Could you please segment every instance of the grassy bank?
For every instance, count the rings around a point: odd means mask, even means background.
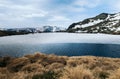
[[[99,57],[89,56],[71,57],[64,56],[48,55],[40,53],[37,53],[33,55],[28,55],[18,58],[6,57],[0,58],[0,79],[120,79],[120,59],[118,58],[111,58]]]

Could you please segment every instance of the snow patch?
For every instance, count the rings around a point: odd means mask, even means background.
[[[82,28],[90,26],[92,26],[99,23],[103,21],[104,20],[97,19],[99,20],[91,20],[88,24],[78,25],[75,26],[74,29],[78,28]]]

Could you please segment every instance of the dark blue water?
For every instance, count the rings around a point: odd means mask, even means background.
[[[120,57],[120,45],[118,44],[94,44],[78,43],[56,43],[52,44],[47,44],[31,45],[26,44],[28,45],[21,44],[20,46],[20,44],[18,45],[19,44],[15,45],[16,44],[10,45],[0,45],[0,56],[16,56],[14,57],[22,56],[27,54],[31,54],[35,52],[40,52],[48,54],[64,55],[69,56],[89,56],[87,55],[94,56],[110,57]]]

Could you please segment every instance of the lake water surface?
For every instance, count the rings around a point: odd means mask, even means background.
[[[23,35],[10,36],[4,37],[0,37],[0,56],[22,56],[28,54],[30,54],[36,52],[42,52],[48,54],[64,55],[69,56],[82,56],[89,55],[96,56],[113,57],[120,57],[120,37],[119,35],[115,35],[97,34],[85,34],[67,33],[43,33],[39,34],[35,34]]]

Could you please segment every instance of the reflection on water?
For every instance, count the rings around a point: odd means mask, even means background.
[[[30,44],[32,45],[28,44],[27,45],[25,44],[26,45],[22,44],[15,44],[11,45],[11,44],[6,45],[2,44],[4,45],[0,45],[0,56],[7,56],[5,55],[14,56],[22,56],[26,54],[30,54],[36,52],[42,52],[48,54],[55,53],[53,54],[60,55],[75,56],[81,56],[88,55],[97,56],[112,57],[120,57],[120,45],[118,44],[103,44],[87,43],[49,43],[45,44]]]

